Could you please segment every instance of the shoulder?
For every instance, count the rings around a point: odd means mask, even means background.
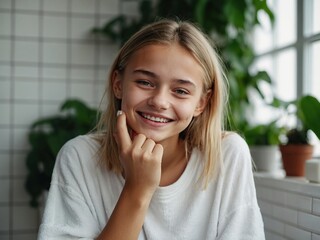
[[[252,165],[251,156],[250,151],[248,145],[244,139],[238,134],[234,132],[227,132],[223,138],[222,143],[222,149],[223,165],[227,168],[232,168],[230,169],[239,168],[246,168],[251,169]]]
[[[238,134],[234,132],[228,132],[224,134],[222,141],[222,151],[225,152],[240,152],[248,154],[250,153],[248,145],[244,139]]]
[[[63,146],[60,151],[65,152],[72,151],[89,152],[97,150],[98,148],[99,143],[98,142],[95,138],[94,135],[80,135],[66,142]]]
[[[66,142],[62,147],[58,155],[58,158],[64,155],[76,154],[80,156],[78,157],[84,156],[88,157],[88,155],[92,155],[96,153],[97,152],[99,147],[99,143],[94,137],[94,135],[80,135]]]
[[[67,173],[71,171],[83,171],[80,169],[87,169],[87,170],[96,168],[98,160],[98,155],[99,142],[95,140],[95,138],[91,135],[80,135],[66,142],[60,150],[57,156],[55,165],[56,171],[61,172]]]

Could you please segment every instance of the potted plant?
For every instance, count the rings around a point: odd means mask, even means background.
[[[255,164],[256,170],[266,172],[272,172],[280,168],[279,155],[279,150],[278,146],[280,142],[279,138],[284,129],[278,126],[276,120],[270,123],[266,124],[260,124],[246,127],[244,133],[244,137],[249,146],[252,158]]]
[[[39,199],[43,192],[49,190],[51,179],[51,177],[57,155],[62,146],[69,140],[79,135],[88,133],[95,125],[97,117],[97,110],[89,107],[81,101],[76,99],[69,99],[63,103],[58,114],[54,116],[42,118],[32,124],[28,135],[28,139],[31,146],[26,158],[26,162],[28,174],[25,183],[25,187],[31,198],[30,203],[32,207],[39,207]]]
[[[297,118],[297,125],[293,128],[287,129],[284,140],[280,145],[280,150],[282,158],[284,168],[287,176],[305,176],[305,162],[313,157],[313,152],[314,146],[310,143],[309,134],[312,130],[320,140],[320,126],[319,122],[320,116],[320,104],[318,100],[314,97],[309,95],[305,95],[286,105],[286,108],[293,104],[295,107],[294,113]]]

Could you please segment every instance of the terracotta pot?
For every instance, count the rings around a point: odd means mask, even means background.
[[[280,145],[279,147],[281,154],[282,157],[283,167],[285,171],[287,176],[305,176],[305,162],[310,159],[312,158],[313,152],[313,146],[311,145],[295,144],[292,144],[288,145]]]

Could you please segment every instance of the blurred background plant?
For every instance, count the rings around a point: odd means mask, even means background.
[[[260,124],[252,126],[247,126],[247,127],[244,131],[244,136],[249,146],[253,146],[264,145],[262,146],[271,145],[276,145],[280,144],[280,135],[284,133],[285,130],[284,127],[278,126],[277,120],[275,120],[268,124]]]
[[[62,146],[69,140],[79,135],[85,134],[92,130],[96,124],[98,115],[97,110],[91,108],[81,101],[76,99],[68,99],[61,105],[60,112],[56,115],[39,119],[31,125],[28,137],[31,147],[27,155],[26,161],[28,172],[25,184],[26,189],[31,199],[29,204],[33,207],[37,207],[39,204],[39,198],[44,191],[49,190],[52,173],[57,155]]]
[[[304,95],[291,102],[280,101],[279,106],[283,111],[285,115],[285,119],[293,117],[295,121],[295,124],[288,126],[284,120],[284,126],[285,130],[284,135],[285,135],[282,139],[282,144],[310,144],[310,134],[314,133],[318,140],[320,139],[320,126],[319,122],[320,114],[320,104],[319,100],[315,97],[311,95]]]

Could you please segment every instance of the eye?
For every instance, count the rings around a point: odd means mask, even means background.
[[[144,80],[138,80],[135,82],[139,85],[146,87],[153,87],[154,86],[151,82]]]
[[[180,89],[175,89],[174,92],[180,95],[188,95],[189,93],[187,90],[179,88]]]

